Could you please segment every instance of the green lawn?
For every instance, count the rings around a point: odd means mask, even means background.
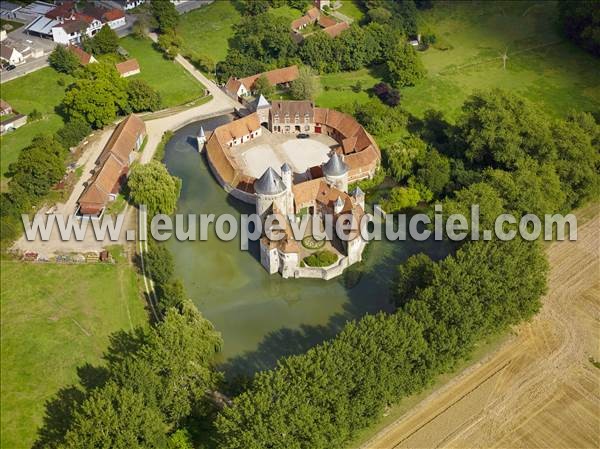
[[[163,58],[162,54],[153,47],[150,39],[137,39],[133,37],[127,37],[120,40],[120,45],[128,51],[131,58],[136,58],[140,64],[141,74],[126,78],[130,80],[139,78],[144,80],[160,93],[165,107],[172,107],[187,103],[196,99],[204,94],[204,86],[188,73],[181,65]]]
[[[13,31],[23,26],[24,24],[20,22],[3,19],[0,19],[0,28],[7,30],[7,32]]]
[[[29,448],[37,437],[37,430],[43,421],[46,401],[52,399],[59,390],[77,381],[77,369],[86,363],[97,364],[108,345],[108,335],[120,329],[128,330],[148,322],[143,302],[139,295],[135,270],[124,261],[115,265],[103,264],[65,265],[24,263],[6,260],[1,262],[1,321],[2,333],[1,356],[1,447],[8,449]]]
[[[178,31],[183,40],[183,53],[195,52],[196,54],[210,57],[215,63],[225,58],[227,53],[228,45],[228,41],[233,35],[235,31],[235,27],[241,19],[241,16],[237,9],[227,0],[216,1],[211,4],[192,11],[181,16]]]
[[[278,8],[271,8],[269,11],[270,14],[277,17],[283,17],[287,19],[290,23],[294,20],[299,18],[303,16],[303,12],[297,9],[285,5]]]
[[[240,13],[229,0],[218,0],[211,4],[192,11],[181,16],[178,31],[183,41],[183,53],[194,53],[198,55],[210,57],[215,63],[225,59],[229,45],[229,40],[235,33],[236,27],[242,18]],[[284,17],[291,22],[293,20],[302,16],[302,12],[288,6],[269,9],[269,13],[275,16]]]
[[[415,86],[402,89],[402,107],[420,117],[424,111],[431,108],[444,111],[449,119],[455,119],[465,98],[476,90],[498,87],[515,92],[529,99],[553,116],[563,116],[571,109],[591,111],[598,110],[600,103],[600,62],[564,39],[556,30],[556,12],[554,2],[437,2],[434,8],[419,13],[421,30],[434,32],[449,50],[432,49],[419,53],[429,74]],[[382,70],[363,70],[325,75],[319,77],[324,88],[316,100],[318,106],[335,107],[354,101],[368,101],[368,94],[364,91],[383,78]],[[360,79],[363,83],[363,91],[356,93],[350,88]],[[506,71],[500,57],[506,48],[508,56]]]
[[[66,86],[71,82],[71,77],[63,74],[59,74],[50,68],[45,68],[1,85],[1,97],[20,113],[29,114],[34,108],[43,113],[43,120],[27,124],[19,129],[0,138],[0,166],[2,189],[6,188],[6,179],[4,175],[10,163],[15,161],[22,148],[28,145],[34,136],[40,133],[53,133],[63,126],[63,119],[56,113],[55,108],[62,100]],[[65,81],[63,86],[58,84],[59,78]]]
[[[357,0],[341,0],[342,5],[337,11],[353,19],[359,23],[365,16],[365,12],[359,7]]]
[[[415,87],[403,89],[403,106],[413,113],[420,116],[427,108],[442,109],[451,119],[456,116],[464,99],[475,90],[498,87],[518,93],[538,104],[551,115],[562,116],[571,109],[588,110],[597,110],[600,103],[600,62],[565,39],[558,31],[556,23],[556,5],[552,2],[529,1],[507,2],[446,2],[436,3],[434,8],[420,13],[421,29],[434,31],[450,48],[444,51],[432,48],[421,54],[429,75]],[[508,58],[505,71],[500,57],[506,49]]]
[[[381,80],[381,69],[376,68],[370,69],[363,69],[351,72],[342,72],[322,75],[319,77],[321,84],[321,91],[316,100],[316,104],[321,107],[334,108],[338,108],[342,105],[356,102],[363,103],[369,101],[369,96],[367,90],[371,88]],[[361,91],[355,93],[352,88],[358,81],[362,83]]]

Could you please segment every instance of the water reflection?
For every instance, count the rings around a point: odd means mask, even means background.
[[[224,344],[221,361],[228,374],[250,373],[273,366],[277,359],[284,355],[301,353],[318,343],[335,335],[348,320],[379,311],[391,311],[390,298],[390,282],[397,264],[416,252],[425,252],[436,258],[442,257],[446,252],[445,246],[435,242],[374,242],[369,245],[367,261],[359,268],[334,281],[282,279],[279,275],[269,275],[257,260],[257,244],[251,246],[250,251],[240,251],[238,238],[228,243],[219,240],[213,235],[205,242],[179,242],[172,240],[167,243],[175,258],[177,275],[182,277],[188,294],[207,318],[211,320],[223,336]],[[230,120],[229,115],[191,124],[177,131],[166,147],[165,162],[171,173],[181,178],[183,182],[177,213],[241,214],[253,212],[253,207],[238,201],[226,194],[213,177],[203,156],[196,151],[196,136],[202,124],[206,132]]]

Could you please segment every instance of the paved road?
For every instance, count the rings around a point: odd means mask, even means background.
[[[225,114],[244,107],[244,106],[231,98],[227,95],[213,82],[193,67],[194,66],[179,54],[174,61],[180,64],[196,79],[203,84],[213,97],[211,101],[207,103],[178,113],[167,117],[147,121],[146,124],[148,136],[148,140],[141,158],[141,163],[146,163],[151,160],[157,147],[160,142],[165,131],[178,129],[191,122],[210,117]],[[157,37],[156,34],[150,32],[150,38],[156,42]]]
[[[44,55],[43,57],[36,59],[31,60],[23,64],[19,65],[14,69],[10,71],[2,71],[0,77],[0,83],[4,83],[38,70],[49,65],[48,62],[48,55]]]

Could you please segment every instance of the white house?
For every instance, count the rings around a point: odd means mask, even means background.
[[[25,60],[23,54],[13,47],[7,45],[1,44],[0,47],[0,60],[1,60],[9,64],[16,65],[24,62]]]
[[[145,0],[124,0],[124,2],[122,1],[119,3],[123,4],[123,9],[127,11],[135,8],[145,3]]]

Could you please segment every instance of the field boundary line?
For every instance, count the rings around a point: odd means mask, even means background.
[[[511,361],[509,360],[500,367],[495,370],[475,386],[472,388],[431,418],[411,432],[405,437],[393,446],[393,448],[397,448],[404,442],[423,428],[443,414],[447,411],[472,393],[478,389],[485,383],[492,378],[498,374],[510,365]]]

